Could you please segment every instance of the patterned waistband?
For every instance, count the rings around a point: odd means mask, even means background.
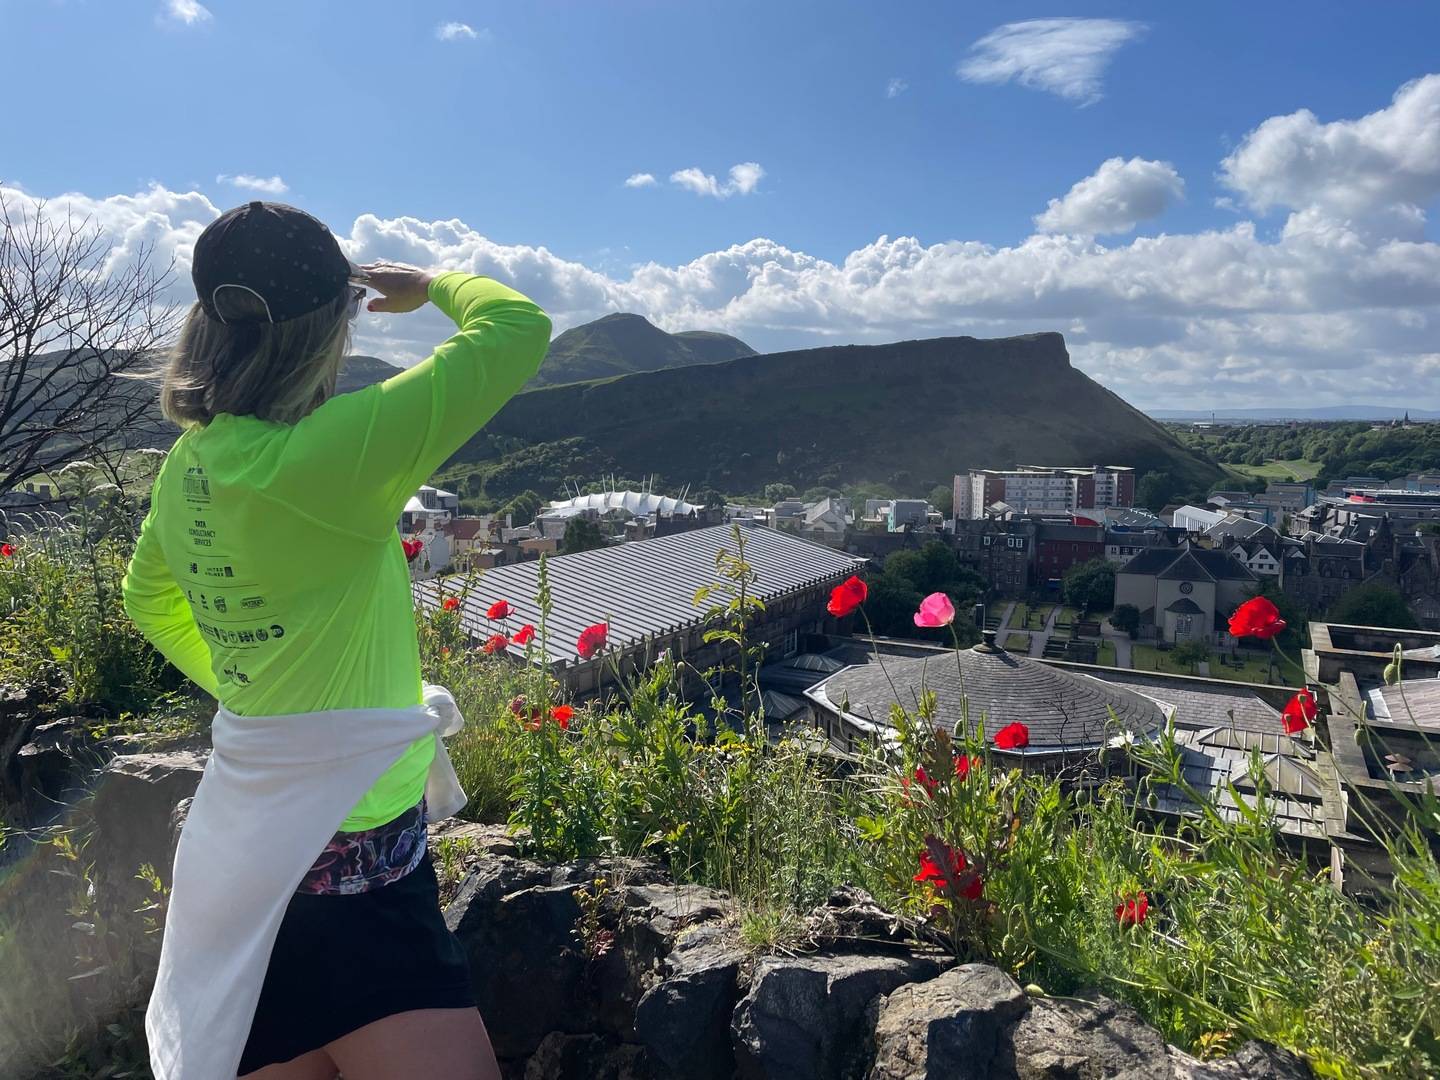
[[[363,893],[389,884],[402,878],[416,867],[426,854],[426,805],[423,797],[421,802],[392,821],[373,829],[357,832],[337,832],[309,870],[296,892],[315,895],[339,895]]]

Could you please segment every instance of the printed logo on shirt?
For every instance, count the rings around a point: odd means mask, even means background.
[[[204,474],[203,468],[199,466],[192,466],[187,469],[182,482],[182,488],[185,499],[190,502],[207,502],[211,500],[211,494],[208,479]]]
[[[253,609],[265,606],[265,600],[263,596],[256,595],[242,598],[240,602],[241,609]]]

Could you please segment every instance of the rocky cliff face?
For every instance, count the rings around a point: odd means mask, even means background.
[[[912,924],[881,909],[861,890],[840,889],[805,919],[801,945],[783,954],[761,955],[742,943],[736,906],[723,892],[673,883],[662,868],[649,861],[612,859],[546,866],[517,856],[515,842],[500,829],[454,824],[431,835],[456,875],[445,918],[466,948],[482,1013],[507,1076],[519,1080],[732,1080],[921,1080],[925,1078],[1174,1078],[1178,1080],[1294,1080],[1311,1075],[1300,1059],[1271,1047],[1249,1043],[1229,1058],[1203,1063],[1169,1045],[1129,1007],[1096,993],[1061,1000],[1024,993],[1007,974],[984,964],[958,964]],[[199,781],[205,755],[188,751],[117,756],[103,771],[94,807],[96,884],[104,910],[118,913],[136,901],[127,891],[139,861],[168,867],[187,801]]]

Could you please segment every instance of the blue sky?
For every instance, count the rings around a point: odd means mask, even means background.
[[[1430,4],[1092,4],[1059,12],[1009,3],[882,5],[870,3],[275,3],[256,0],[0,0],[0,33],[10,85],[33,89],[27,105],[0,115],[0,182],[31,198],[69,197],[124,242],[143,236],[186,260],[194,233],[216,212],[255,194],[291,201],[326,219],[357,256],[407,257],[511,277],[567,325],[624,307],[672,329],[707,327],[736,332],[761,349],[959,333],[1065,332],[1076,363],[1143,408],[1359,402],[1440,406],[1440,256],[1432,226],[1440,192],[1440,78],[1401,88],[1440,71],[1440,8]],[[362,330],[362,345],[403,362],[416,359],[444,328],[424,320],[378,320]]]

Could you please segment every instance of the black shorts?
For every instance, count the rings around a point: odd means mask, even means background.
[[[439,906],[437,878],[428,855],[405,877],[381,888],[353,895],[296,894],[290,900],[275,943],[239,1070],[241,1075],[301,1056],[385,1016],[418,1009],[474,1007],[476,1003],[463,948],[446,926]]]

